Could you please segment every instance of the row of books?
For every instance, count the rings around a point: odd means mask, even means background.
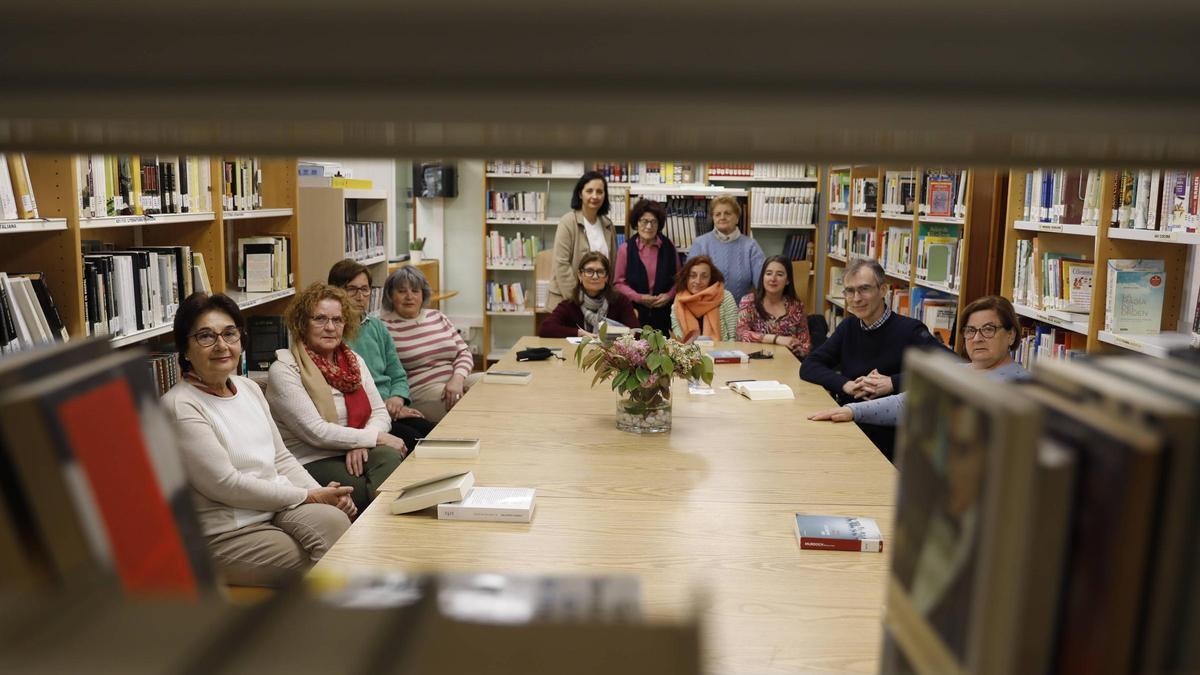
[[[921,280],[944,285],[955,289],[959,286],[962,257],[962,243],[957,225],[921,223],[919,231],[916,256],[916,277]]]
[[[492,220],[502,220],[518,222],[528,222],[545,220],[548,197],[547,192],[521,191],[489,191],[487,197],[487,219]]]
[[[883,199],[880,207],[881,213],[893,215],[913,214],[916,208],[917,196],[917,190],[915,174],[911,171],[886,171],[884,179]]]
[[[878,178],[855,178],[852,182],[853,193],[852,198],[853,214],[872,216],[878,212]]]
[[[0,154],[0,220],[35,219],[39,217],[38,211],[25,155],[20,153]]]
[[[533,269],[537,254],[545,248],[540,237],[525,236],[518,232],[513,237],[504,237],[500,232],[492,230],[488,233],[487,250],[487,266],[514,266]]]
[[[830,221],[827,238],[827,249],[830,254],[846,257],[849,249],[849,230],[847,222],[843,221]]]
[[[292,287],[294,280],[292,265],[292,245],[290,237],[283,235],[238,238],[237,248],[238,289],[248,292],[268,292],[282,290]]]
[[[849,229],[848,253],[852,256],[875,258],[877,251],[875,231],[873,227],[857,227]]]
[[[0,272],[0,355],[34,348],[38,345],[58,341],[65,341],[69,338],[68,333],[51,295],[45,279],[41,273],[11,274]]]
[[[963,367],[946,354],[909,352],[905,358],[906,405],[898,436],[898,494],[889,575],[882,672],[1063,673],[1183,673],[1200,671],[1200,571],[1196,527],[1200,488],[1200,360],[1187,350],[1165,360],[1130,355],[1036,360],[1031,381],[1002,383]]]
[[[886,302],[889,308],[894,312],[903,316],[910,316],[911,312],[911,295],[909,287],[898,285],[891,285],[887,287],[886,298]]]
[[[211,165],[208,157],[186,156],[120,155],[96,155],[76,155],[75,160],[80,181],[80,210],[82,217],[99,217],[129,215],[171,214],[212,211]]]
[[[525,312],[527,307],[527,293],[522,282],[508,283],[502,283],[490,280],[487,283],[487,310],[491,312]]]
[[[697,182],[697,164],[690,162],[598,162],[593,165],[593,169],[602,173],[609,182],[639,184],[693,184]]]
[[[815,224],[817,192],[815,187],[807,188],[768,187],[750,189],[750,211],[753,226],[786,225],[800,225]]]
[[[688,197],[657,195],[650,195],[645,198],[663,202],[667,212],[667,220],[661,231],[680,251],[690,247],[695,238],[712,230],[713,225],[710,219],[709,200],[704,197]],[[743,233],[745,228],[743,223]]]
[[[909,315],[925,324],[932,334],[948,347],[953,348],[955,343],[958,297],[925,287],[915,286],[910,290]]]
[[[173,352],[157,352],[147,355],[145,362],[154,383],[156,393],[161,397],[181,380],[181,374],[179,363],[180,354]],[[246,356],[243,352],[243,362]]]
[[[882,234],[882,252],[881,263],[887,272],[901,276],[907,277],[910,273],[913,234],[911,228],[905,227],[890,227]]]
[[[578,177],[584,173],[584,163],[579,161],[573,161],[555,160],[551,161],[535,160],[493,160],[486,161],[486,172],[490,174],[496,174],[516,176],[529,175],[542,175],[549,174],[557,176],[565,176]]]
[[[966,217],[966,190],[968,179],[967,170],[949,171],[942,169],[928,169],[923,172],[921,188],[921,200],[918,214],[933,217]]]
[[[255,157],[236,157],[222,161],[222,208],[227,211],[242,211],[263,208],[261,161]]]
[[[785,179],[817,178],[819,171],[817,165],[781,163],[727,163],[722,162],[708,164],[708,177],[732,178]]]
[[[830,173],[828,181],[829,185],[829,211],[844,213],[848,211],[851,197],[851,177],[849,169],[842,171],[834,171]]]
[[[1197,232],[1200,228],[1200,170],[1120,170],[1114,180],[1112,210],[1109,221],[1111,227],[1170,231]]]
[[[1042,359],[1071,359],[1083,356],[1086,352],[1087,336],[1079,333],[1038,322],[1026,320],[1022,322],[1021,335],[1013,354],[1013,359],[1027,369],[1031,369],[1035,361]]]
[[[384,223],[380,221],[345,222],[345,257],[353,260],[360,261],[386,256]]]
[[[194,255],[189,246],[136,247],[120,250],[98,241],[84,240],[83,246],[84,290],[83,296],[87,334],[125,336],[144,330],[171,324],[178,306],[194,290],[198,269]]]
[[[785,240],[781,253],[783,255],[791,260],[807,260],[811,262],[815,260],[815,232],[812,230],[805,230],[793,234],[789,234]]]
[[[1100,217],[1100,197],[1102,172],[1098,170],[1076,170],[1044,168],[1027,172],[1025,179],[1025,193],[1022,220],[1047,223],[1096,225]]]

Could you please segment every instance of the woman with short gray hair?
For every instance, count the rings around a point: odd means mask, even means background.
[[[473,383],[480,377],[472,374],[474,360],[469,348],[450,321],[441,312],[425,307],[433,292],[422,271],[407,264],[393,272],[384,283],[380,319],[386,327],[408,376],[411,405],[436,424],[458,402]]]

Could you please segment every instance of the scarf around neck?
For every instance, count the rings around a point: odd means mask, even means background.
[[[594,332],[598,330],[599,324],[606,319],[608,310],[608,299],[606,295],[603,295],[598,298],[594,298],[588,295],[581,287],[578,292],[579,296],[579,303],[585,318],[587,325],[585,328],[590,332]]]
[[[347,411],[347,426],[363,429],[370,414],[370,405],[361,382],[361,376],[355,356],[343,340],[336,349],[332,360],[319,356],[303,344],[293,344],[290,350],[299,368],[303,385],[323,419],[330,423],[339,424],[338,416],[330,386],[343,393]]]
[[[674,308],[676,317],[684,336],[692,332],[711,337],[715,340],[721,340],[721,330],[720,309],[725,293],[724,283],[718,281],[698,293],[693,294],[685,290],[677,293]],[[702,331],[698,316],[704,318]]]
[[[736,228],[729,234],[724,234],[714,228],[713,233],[718,240],[724,243],[729,243],[734,241],[741,237],[741,233],[740,229]]]

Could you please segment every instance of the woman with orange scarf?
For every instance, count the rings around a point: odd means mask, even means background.
[[[710,337],[714,340],[734,341],[738,314],[737,304],[731,293],[725,290],[724,277],[708,256],[698,256],[688,260],[678,274],[675,287],[676,293],[671,320],[673,333],[684,338],[691,334]]]

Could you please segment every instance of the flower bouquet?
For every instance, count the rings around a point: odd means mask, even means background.
[[[640,335],[628,334],[607,341],[607,326],[603,323],[598,331],[599,339],[584,337],[574,353],[578,367],[595,370],[592,386],[601,381],[612,379],[611,387],[617,394],[617,427],[635,433],[657,433],[671,430],[671,381],[676,376],[711,383],[713,376],[713,361],[701,353],[698,345],[681,343],[648,326],[641,329]]]

